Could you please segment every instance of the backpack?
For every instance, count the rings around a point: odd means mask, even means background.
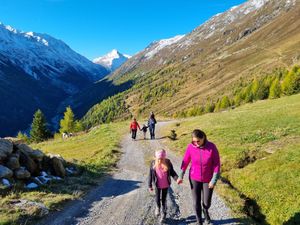
[[[156,120],[154,118],[150,118],[149,120],[149,124],[152,125],[152,126],[156,124]]]

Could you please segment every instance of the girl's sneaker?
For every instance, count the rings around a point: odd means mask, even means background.
[[[160,216],[160,208],[158,207],[156,207],[155,212],[155,216],[158,217]]]
[[[161,223],[165,222],[166,218],[166,212],[163,212],[161,217],[160,220]]]

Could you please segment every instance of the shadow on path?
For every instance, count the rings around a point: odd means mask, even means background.
[[[84,218],[87,217],[90,211],[89,210],[93,208],[93,203],[99,202],[105,198],[113,198],[124,195],[133,191],[140,188],[141,181],[129,180],[125,180],[115,179],[109,176],[101,185],[93,190],[83,199],[79,200],[75,200],[69,203],[71,207],[64,207],[69,210],[61,212],[57,211],[52,213],[51,218],[53,218],[53,222],[52,225],[67,225],[76,224],[80,218]],[[46,225],[50,221],[46,219],[46,221],[41,221],[37,224],[41,225]],[[63,219],[56,221],[56,215]],[[72,211],[72,214],[68,213]]]
[[[167,219],[164,224],[173,225],[177,224],[179,225],[183,225],[194,224],[198,221],[196,221],[196,216],[194,215],[192,215],[186,218],[175,219],[171,218],[167,218]],[[237,225],[250,225],[249,220],[245,219],[240,219],[230,218],[232,219],[216,220],[212,220],[212,224],[215,225],[220,225],[233,224],[233,223]]]

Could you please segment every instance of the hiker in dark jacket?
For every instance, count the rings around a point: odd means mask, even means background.
[[[155,185],[156,203],[156,207],[155,214],[158,218],[160,216],[161,208],[161,204],[162,206],[162,213],[161,222],[165,221],[167,210],[166,201],[168,190],[171,184],[171,178],[172,176],[175,181],[177,181],[178,177],[177,173],[176,173],[170,160],[166,158],[166,151],[164,150],[160,150],[155,153],[155,160],[152,161],[150,166],[148,182],[149,190],[151,193],[153,190],[153,182]]]
[[[148,125],[150,132],[150,137],[151,139],[155,139],[155,126],[157,122],[155,118],[155,116],[153,112],[151,112],[150,117],[148,121]]]

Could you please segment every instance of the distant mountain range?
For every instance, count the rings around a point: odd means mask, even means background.
[[[49,117],[55,116],[58,105],[66,98],[79,92],[96,81],[101,79],[107,75],[110,71],[103,66],[95,64],[74,51],[62,41],[56,39],[46,34],[42,34],[31,32],[23,32],[0,23],[0,105],[1,109],[0,114],[0,136],[5,135],[14,135],[17,130],[22,130],[28,128],[35,110],[39,108]]]
[[[122,54],[115,50],[102,57],[95,59],[94,63],[75,52],[63,42],[45,34],[39,34],[31,32],[21,32],[9,26],[0,25],[0,128],[0,135],[14,135],[16,131],[28,128],[35,110],[39,107],[53,123],[57,123],[60,116],[66,106],[71,105],[77,116],[81,117],[89,110],[86,118],[92,121],[99,116],[95,109],[103,99],[123,91],[122,96],[117,99],[124,99],[127,109],[121,112],[130,112],[134,115],[147,115],[151,111],[155,111],[158,115],[169,116],[196,105],[202,105],[206,102],[217,99],[225,94],[232,95],[232,89],[242,80],[250,80],[277,67],[287,67],[300,62],[300,12],[299,1],[293,0],[249,0],[243,4],[233,7],[227,11],[216,15],[189,33],[162,40],[155,41],[135,55],[131,57]],[[122,119],[122,114],[117,116]]]

